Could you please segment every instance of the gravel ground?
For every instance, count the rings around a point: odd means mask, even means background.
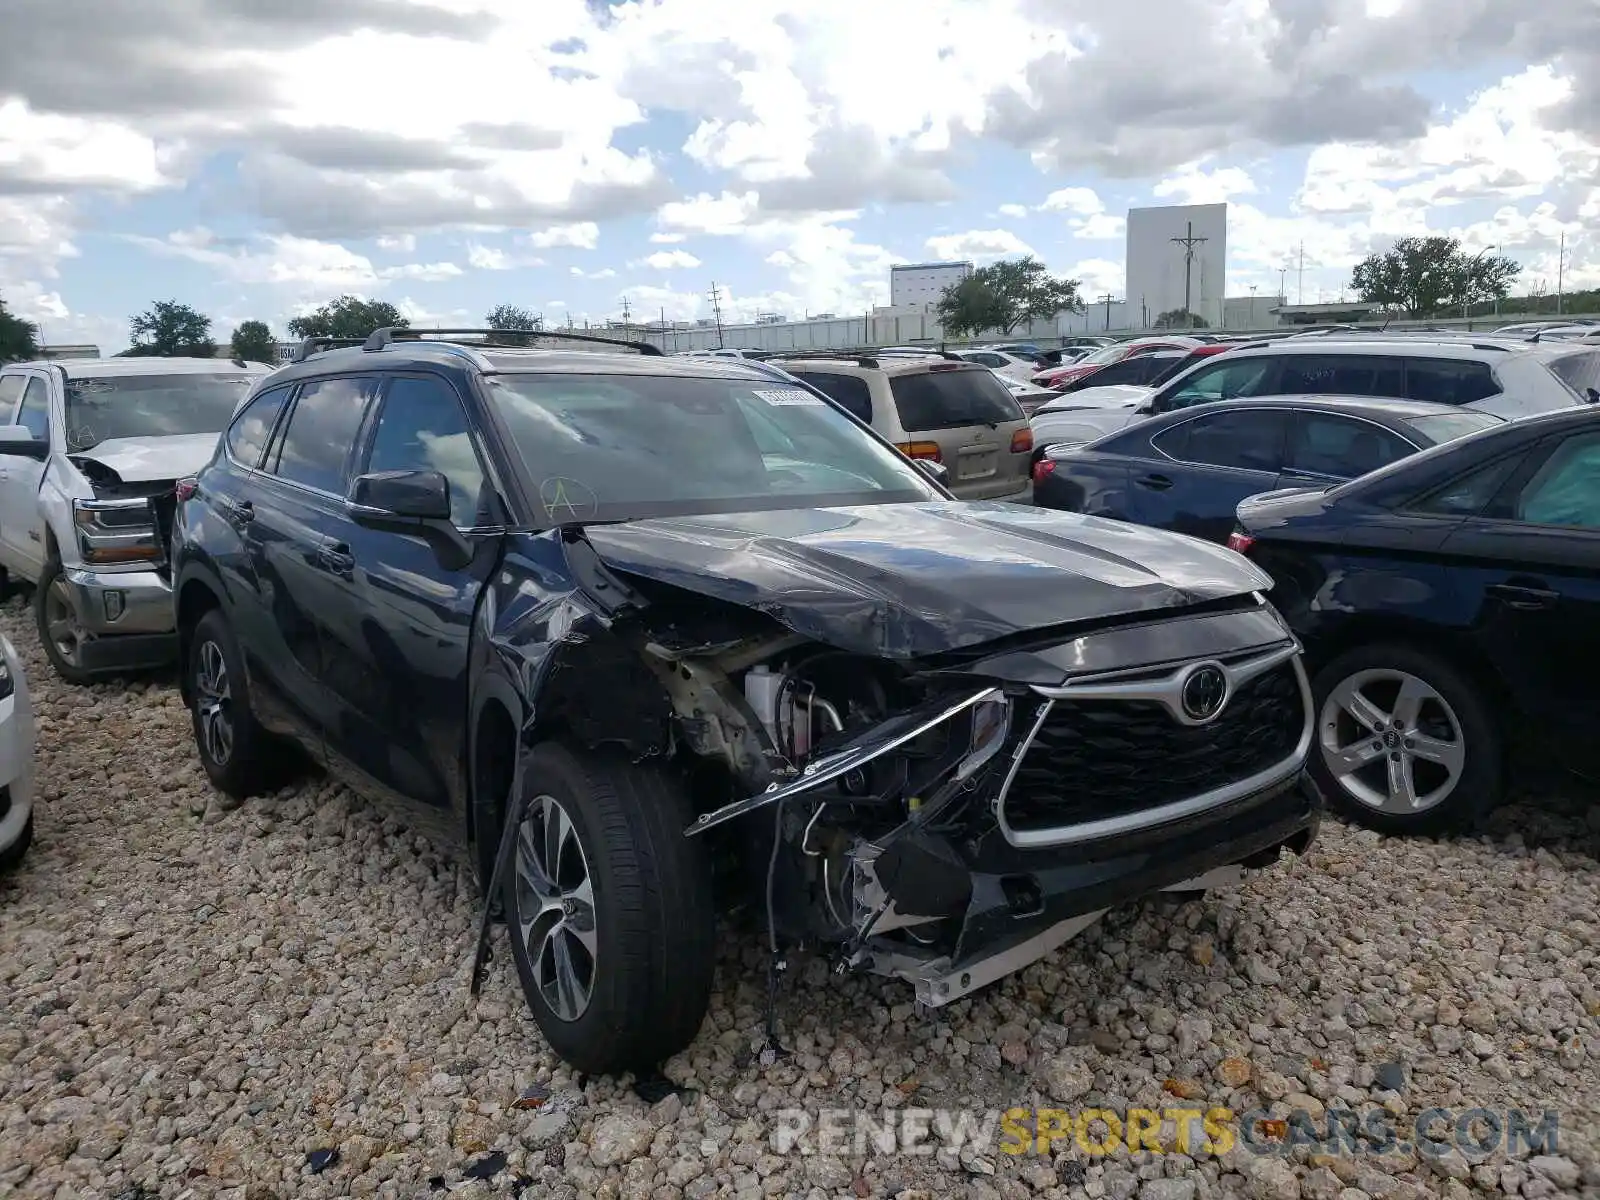
[[[1080,1196],[1151,1200],[1400,1200],[1423,1195],[1600,1196],[1600,879],[1589,799],[1563,781],[1538,805],[1505,810],[1485,837],[1440,843],[1393,841],[1331,823],[1307,860],[1283,863],[1232,895],[1160,902],[1112,917],[1049,960],[981,995],[922,1021],[897,984],[827,978],[816,964],[798,970],[782,1007],[789,1057],[764,1068],[758,1056],[764,975],[755,940],[727,937],[711,1016],[699,1039],[666,1073],[695,1092],[647,1102],[623,1082],[576,1079],[550,1056],[522,1005],[506,954],[498,956],[477,1006],[465,994],[476,902],[469,877],[451,858],[341,788],[316,779],[230,811],[216,805],[192,754],[187,716],[169,680],[66,688],[47,672],[24,604],[0,606],[0,627],[23,653],[39,709],[40,836],[20,874],[0,886],[0,1196],[227,1197],[424,1196],[436,1191],[557,1197]],[[1048,1153],[1013,1156],[980,1144],[926,1154],[853,1153],[776,1154],[781,1109],[1008,1108],[1050,1104],[1293,1110],[1388,1108],[1405,1122],[1429,1107],[1559,1110],[1556,1153],[1479,1156],[1245,1151],[1090,1156],[1068,1139]]]

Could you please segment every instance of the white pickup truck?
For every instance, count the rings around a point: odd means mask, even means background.
[[[103,673],[165,665],[177,651],[167,554],[176,480],[199,469],[210,457],[235,408],[268,367],[215,359],[133,357],[10,364],[0,371],[0,586],[21,581],[35,586],[34,606],[43,648],[55,671],[68,682],[81,683]]]

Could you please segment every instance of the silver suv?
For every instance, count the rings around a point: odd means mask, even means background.
[[[1542,345],[1485,335],[1474,338],[1367,336],[1351,333],[1327,337],[1250,342],[1203,361],[1168,382],[1135,409],[1072,409],[1070,395],[1033,421],[1038,445],[1084,443],[1149,416],[1226,399],[1290,395],[1349,396],[1401,398],[1470,407],[1507,419],[1600,400],[1600,349],[1569,343]]]
[[[1029,499],[1033,433],[1021,406],[989,368],[936,352],[870,352],[857,356],[832,351],[773,354],[767,361],[822,391],[913,459],[943,464],[947,472],[946,488],[962,500]]]

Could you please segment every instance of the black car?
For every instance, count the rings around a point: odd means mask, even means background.
[[[1206,404],[1163,414],[1083,446],[1047,446],[1034,468],[1033,500],[1038,506],[1126,520],[1224,542],[1234,528],[1236,505],[1249,496],[1279,488],[1343,482],[1440,443],[1502,423],[1499,418],[1475,410],[1404,400],[1296,396]]]
[[[1591,775],[1599,766],[1591,704],[1600,661],[1600,411],[1585,407],[1517,421],[1424,452],[1341,487],[1256,497],[1241,504],[1232,546],[1273,574],[1273,599],[1305,643],[1319,717],[1312,767],[1328,795],[1366,824],[1390,831],[1426,831],[1468,825],[1503,794],[1507,743],[1531,746]]]
[[[687,1045],[700,1026],[713,980],[713,889],[752,902],[776,967],[792,946],[819,946],[839,966],[908,980],[926,1005],[945,1005],[1047,953],[1107,908],[1163,888],[1202,888],[1311,841],[1320,806],[1302,768],[1311,735],[1309,697],[1294,638],[1260,594],[1268,577],[1233,553],[1162,533],[998,502],[960,503],[850,414],[769,364],[607,349],[515,349],[378,332],[363,346],[310,353],[267,378],[240,410],[207,467],[180,486],[173,558],[186,696],[206,773],[230,793],[253,789],[277,739],[291,739],[363,793],[397,804],[465,846],[490,894],[501,899],[524,995],[552,1047],[582,1070],[646,1068]]]

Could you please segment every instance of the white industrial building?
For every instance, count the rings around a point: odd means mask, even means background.
[[[947,288],[964,280],[972,274],[975,265],[970,261],[946,261],[891,266],[889,309],[924,309],[937,304]]]
[[[1161,315],[1185,309],[1194,314],[1214,328],[1225,325],[1227,204],[1131,208],[1127,212],[1125,297],[1133,328],[1153,327]]]

